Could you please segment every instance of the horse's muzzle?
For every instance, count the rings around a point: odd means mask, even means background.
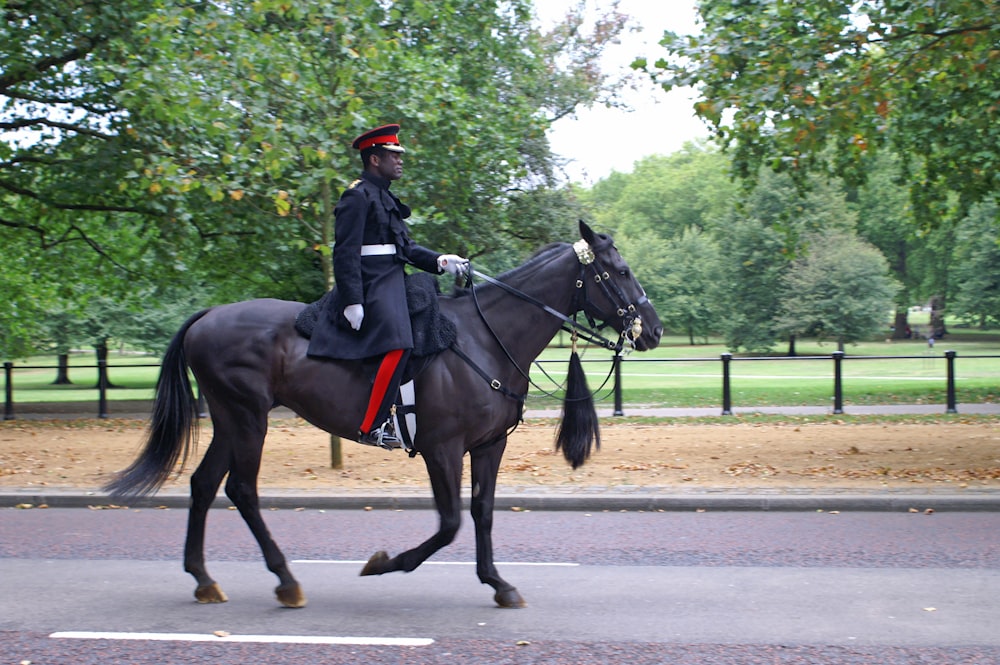
[[[642,316],[637,316],[632,326],[633,333],[638,333],[633,336],[633,345],[635,350],[640,352],[651,350],[657,347],[660,341],[663,331],[661,323],[654,311],[643,312]]]
[[[661,325],[643,327],[643,334],[634,341],[636,351],[646,351],[651,350],[657,347],[660,341],[663,330]]]

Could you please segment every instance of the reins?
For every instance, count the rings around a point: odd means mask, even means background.
[[[555,393],[540,387],[518,363],[488,321],[480,305],[473,283],[474,276],[511,294],[541,309],[548,314],[562,321],[562,329],[572,334],[575,355],[577,337],[622,355],[626,346],[631,347],[634,339],[641,333],[641,323],[634,303],[628,303],[625,295],[610,279],[609,273],[602,269],[587,241],[581,240],[572,245],[580,263],[580,273],[576,283],[578,291],[574,300],[574,317],[567,316],[532,296],[506,283],[473,269],[470,262],[467,280],[478,315],[509,361],[527,382],[545,396],[556,397]],[[618,302],[617,313],[625,322],[622,333],[616,342],[601,335],[597,325],[586,308],[590,302],[586,294],[586,272],[589,266],[593,271],[593,279],[602,289],[609,302]],[[499,380],[491,377],[468,356],[453,346],[454,351],[496,390],[519,401],[522,406],[527,395],[518,395],[503,386]],[[590,399],[606,385],[615,369],[613,365],[601,385],[584,399]],[[585,313],[590,327],[579,323],[575,317],[581,310]],[[614,294],[608,286],[609,282],[614,289]],[[542,369],[543,373],[551,380],[550,376]]]
[[[552,316],[559,319],[563,322],[563,330],[575,334],[589,342],[617,351],[621,350],[621,344],[602,336],[595,327],[589,328],[570,317],[561,313],[537,299],[508,284],[476,270],[472,269],[470,263],[470,274],[488,283],[499,287],[511,294],[541,309]],[[488,324],[479,306],[478,299],[474,298],[477,310],[493,336],[503,346],[496,334]],[[580,287],[582,280],[578,280],[578,287]],[[471,286],[471,276],[468,282]],[[581,272],[585,269],[581,265]],[[472,289],[474,296],[476,291]]]

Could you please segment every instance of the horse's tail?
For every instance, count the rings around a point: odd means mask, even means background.
[[[578,354],[574,351],[571,355],[567,379],[562,418],[556,438],[556,450],[562,449],[564,456],[574,470],[583,465],[590,455],[592,445],[600,446],[600,438],[599,423],[592,396],[587,385],[585,374]]]
[[[137,496],[147,495],[156,492],[168,478],[180,458],[183,466],[193,445],[197,443],[198,421],[198,407],[187,371],[187,362],[183,347],[185,335],[191,326],[210,310],[206,309],[195,314],[186,321],[174,336],[163,357],[154,397],[151,417],[141,454],[127,468],[117,473],[103,488],[114,497]]]

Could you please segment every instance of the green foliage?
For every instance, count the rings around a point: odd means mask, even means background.
[[[690,345],[702,341],[719,328],[722,318],[717,302],[717,291],[722,279],[721,255],[718,245],[712,236],[696,227],[689,227],[679,236],[667,240],[618,236],[616,241],[646,290],[661,319],[669,329],[686,332]]]
[[[951,273],[951,281],[955,286],[954,298],[950,302],[948,309],[953,315],[982,327],[1000,325],[1000,209],[994,199],[973,207],[967,217],[959,224],[956,235],[957,239],[953,258],[954,268]]]
[[[637,163],[633,174],[613,174],[581,197],[602,224],[615,230],[616,239],[644,285],[667,328],[685,333],[692,344],[712,333],[722,333],[733,351],[768,352],[785,329],[779,327],[782,282],[795,259],[809,255],[809,238],[820,233],[839,231],[837,238],[852,236],[860,218],[871,213],[850,202],[840,182],[813,177],[805,192],[796,188],[790,176],[763,171],[757,187],[745,192],[727,178],[727,157],[706,145],[690,145],[675,155],[647,158]]]
[[[785,244],[780,234],[759,219],[750,217],[732,221],[725,243],[722,246],[723,283],[719,297],[720,309],[727,313],[720,327],[729,348],[735,351],[742,349],[755,352],[768,352],[779,336],[775,323],[781,302],[775,296],[780,290],[780,282],[789,264]]]
[[[897,312],[904,315],[911,304],[919,301],[926,268],[923,264],[922,257],[926,233],[921,233],[913,220],[906,189],[896,181],[897,159],[892,153],[884,152],[876,158],[865,185],[853,191],[854,207],[857,211],[858,223],[857,230],[859,235],[868,242],[879,248],[889,263],[890,271],[901,287],[897,293]],[[901,337],[906,322],[901,319],[898,323]]]
[[[667,32],[661,42],[669,55],[651,64],[641,60],[634,65],[645,69],[666,89],[694,85],[700,97],[694,111],[712,126],[719,141],[732,151],[734,172],[752,183],[761,165],[792,174],[801,185],[810,171],[836,174],[853,184],[863,182],[877,154],[889,147],[900,156],[897,174],[906,182],[917,219],[926,224],[936,223],[957,202],[960,213],[1000,187],[1000,110],[995,93],[1000,87],[1000,8],[994,0],[945,0],[910,3],[865,1],[704,0],[698,4],[703,26],[699,35],[681,36]]]
[[[142,291],[146,311],[174,301],[168,294],[174,283],[198,294],[200,304],[265,296],[312,300],[329,286],[333,203],[361,169],[350,139],[382,122],[401,122],[409,167],[398,193],[415,209],[414,234],[422,244],[479,258],[495,253],[504,263],[562,232],[553,215],[574,209],[571,192],[548,192],[554,163],[544,133],[552,119],[613,94],[617,82],[593,67],[603,48],[623,30],[624,17],[611,10],[586,27],[581,5],[548,35],[531,26],[530,2],[453,0],[377,3],[366,0],[226,0],[222,1],[132,0],[110,3],[43,0],[1,1],[0,38],[6,46],[0,54],[0,133],[0,182],[0,227],[5,247],[15,248],[19,258],[0,270],[0,281],[16,301],[3,316],[3,352],[22,350],[38,330],[23,318],[38,306],[78,314],[98,295],[136,307],[129,297]]]
[[[887,261],[877,249],[849,234],[829,231],[810,238],[808,253],[794,261],[783,280],[781,295],[781,310],[777,321],[778,329],[790,334],[836,340],[840,346],[860,341],[886,328],[888,312],[892,310],[894,295],[899,286],[887,276]]]
[[[595,209],[598,223],[616,233],[626,233],[633,236],[652,236],[667,239],[679,236],[688,228],[715,229],[735,203],[738,190],[730,180],[728,173],[728,159],[710,144],[690,143],[678,152],[667,156],[652,156],[639,160],[631,174],[613,174],[595,185],[587,200]]]

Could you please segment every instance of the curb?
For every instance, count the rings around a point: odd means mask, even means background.
[[[631,511],[660,512],[732,511],[815,512],[995,512],[1000,511],[1000,492],[950,493],[871,493],[849,492],[781,493],[778,489],[766,492],[710,491],[695,493],[652,492],[585,492],[564,494],[540,492],[497,493],[495,510],[527,511],[627,512]],[[428,489],[426,494],[353,493],[317,495],[296,493],[270,493],[260,495],[261,509],[365,510],[370,509],[399,510],[434,510],[434,505]],[[29,491],[0,491],[0,508],[45,506],[49,508],[156,508],[187,509],[190,500],[186,494],[173,493],[123,500],[113,500],[106,495],[94,493],[41,492]],[[212,508],[227,509],[233,506],[226,496],[219,496]],[[469,508],[471,499],[467,496],[462,498],[464,510]]]

